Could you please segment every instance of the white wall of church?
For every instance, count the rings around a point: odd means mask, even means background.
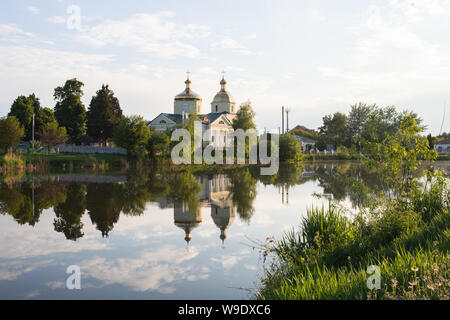
[[[176,100],[174,103],[174,113],[177,114],[182,114],[184,110],[185,114],[194,113],[201,113],[201,100]]]

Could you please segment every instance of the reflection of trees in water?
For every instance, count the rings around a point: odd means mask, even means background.
[[[43,210],[51,208],[61,202],[65,201],[65,187],[57,187],[52,181],[45,181],[43,182],[37,182],[13,183],[9,185],[2,183],[0,186],[0,212],[3,214],[9,214],[20,224],[28,224],[33,226],[38,222]]]
[[[86,206],[92,223],[96,225],[98,230],[102,232],[102,236],[108,236],[109,232],[113,229],[114,224],[117,223],[122,207],[119,198],[115,197],[118,191],[118,185],[106,183],[92,183],[87,185],[87,189]]]
[[[71,183],[66,187],[67,192],[65,201],[60,203],[54,207],[54,210],[56,217],[54,221],[54,227],[55,231],[63,233],[68,240],[76,240],[84,235],[82,231],[83,225],[81,218],[86,209],[86,186],[81,183]]]
[[[236,206],[236,210],[241,220],[250,223],[251,218],[254,213],[253,203],[255,199],[257,194],[257,190],[256,185],[257,181],[251,174],[249,169],[240,169],[230,173],[229,176],[231,184],[230,189],[232,196],[232,203]]]
[[[335,200],[349,199],[354,207],[365,206],[367,202],[376,199],[378,192],[383,192],[380,176],[377,172],[366,169],[358,163],[343,162],[338,164],[334,163],[316,163],[300,166],[293,164],[283,164],[275,176],[259,176],[260,168],[256,167],[242,168],[231,171],[221,177],[214,175],[196,177],[188,172],[129,171],[122,183],[115,179],[111,182],[102,182],[108,179],[92,182],[93,176],[86,182],[70,182],[70,177],[66,176],[63,183],[50,179],[31,182],[0,183],[0,214],[10,214],[17,223],[34,226],[39,220],[43,210],[53,207],[55,212],[54,228],[65,235],[67,239],[75,240],[83,236],[81,218],[87,208],[91,220],[101,232],[103,236],[107,236],[117,222],[121,213],[129,215],[142,215],[148,202],[155,201],[162,207],[182,207],[191,212],[197,212],[201,205],[200,201],[211,201],[199,193],[206,190],[226,198],[230,202],[219,206],[218,211],[233,208],[242,221],[249,223],[255,211],[254,204],[257,193],[257,182],[285,189],[311,181],[316,181],[325,194],[331,194]],[[224,190],[209,189],[208,184],[213,179],[227,179]],[[224,211],[223,215],[227,219],[234,215],[234,211]],[[223,191],[228,191],[227,196],[219,193]],[[222,229],[222,224],[216,223]]]

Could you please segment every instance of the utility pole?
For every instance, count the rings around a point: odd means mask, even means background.
[[[284,134],[284,111],[285,113],[284,109],[284,106],[282,106],[282,129],[281,133]]]
[[[286,130],[288,133],[289,129],[289,116],[290,108],[286,108]]]
[[[35,141],[35,115],[33,112],[32,121],[32,153],[34,153]]]

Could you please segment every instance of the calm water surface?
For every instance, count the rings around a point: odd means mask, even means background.
[[[238,170],[229,174],[194,175],[186,173],[168,174],[150,172],[60,173],[37,176],[8,177],[0,181],[0,299],[248,299],[258,285],[258,279],[263,273],[264,263],[260,253],[252,248],[252,240],[263,241],[268,237],[280,238],[284,232],[298,226],[308,207],[328,202],[317,194],[331,195],[349,207],[363,203],[368,194],[359,192],[354,181],[364,181],[375,189],[377,184],[376,176],[366,173],[357,163],[340,163],[307,165],[303,168],[283,166],[278,175],[273,177],[260,177],[257,170]],[[66,268],[71,265],[78,265],[81,270],[81,290],[66,290]]]

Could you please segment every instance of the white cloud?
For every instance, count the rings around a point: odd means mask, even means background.
[[[317,68],[320,74],[327,78],[341,79],[347,89],[341,93],[341,98],[355,100],[371,98],[375,100],[396,101],[413,97],[419,92],[431,92],[437,89],[445,91],[450,69],[450,59],[447,53],[449,48],[442,48],[447,44],[439,35],[440,29],[444,27],[449,28],[448,15],[450,11],[450,2],[436,1],[407,1],[391,0],[385,7],[374,5],[369,7],[363,16],[364,24],[346,28],[356,37],[353,46],[348,49],[349,54],[347,62],[338,67],[324,65]],[[435,33],[436,37],[425,35],[422,31],[425,27]]]
[[[98,257],[85,260],[80,263],[80,267],[83,271],[84,277],[91,277],[96,279],[102,281],[104,285],[119,284],[126,286],[135,291],[142,292],[150,290],[159,292],[163,294],[168,294],[173,293],[175,289],[172,283],[181,280],[196,281],[200,279],[207,279],[209,276],[209,269],[205,269],[199,270],[188,263],[199,254],[195,247],[191,247],[188,253],[185,249],[179,249],[172,246],[167,246],[156,250],[140,253],[136,258],[129,258],[107,259]]]
[[[39,14],[40,12],[41,11],[37,8],[33,6],[28,6],[27,5],[26,10],[29,12],[33,14]]]
[[[166,58],[184,57],[193,58],[199,57],[200,50],[189,42],[195,39],[209,36],[209,27],[196,24],[181,25],[172,21],[176,14],[169,12],[164,12],[156,14],[137,14],[125,20],[107,20],[97,25],[88,28],[81,33],[79,40],[86,44],[96,47],[102,47],[108,45],[116,45],[124,47],[135,47],[141,52],[147,53]]]
[[[248,55],[251,53],[249,49],[245,46],[241,44],[237,41],[228,36],[223,39],[220,41],[214,42],[210,45],[214,48],[218,48],[231,50],[232,52],[244,55]]]
[[[47,17],[46,21],[51,23],[58,24],[62,24],[66,22],[66,17],[62,16],[52,16],[48,18]]]
[[[317,22],[316,23],[325,21],[326,19],[325,15],[319,9],[315,8],[309,8],[307,11],[307,15],[309,19],[313,22]]]
[[[22,39],[27,39],[34,38],[34,36],[32,33],[26,32],[21,29],[15,24],[0,24],[0,40],[10,40],[12,41]]]

